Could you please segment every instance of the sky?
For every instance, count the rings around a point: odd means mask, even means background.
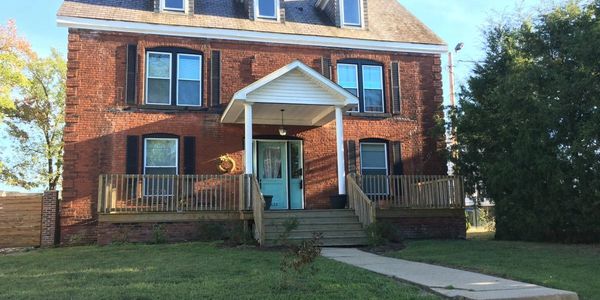
[[[528,11],[543,2],[547,2],[552,0],[398,0],[403,5],[430,28],[447,43],[450,49],[454,49],[455,45],[462,41],[465,45],[464,49],[455,55],[455,70],[457,86],[465,83],[470,73],[473,62],[483,59],[483,30],[490,20],[498,20],[501,16],[511,14],[515,11]],[[49,55],[51,48],[56,48],[66,56],[67,40],[67,28],[57,28],[55,16],[62,0],[29,0],[27,1],[3,1],[3,7],[0,11],[0,23],[5,24],[10,19],[15,20],[20,34],[29,40],[35,52],[43,56]],[[449,98],[448,85],[448,70],[446,54],[443,58],[444,90],[446,104]],[[0,182],[0,190],[21,190],[13,187],[8,187]],[[0,144],[6,144],[6,141],[0,140]]]

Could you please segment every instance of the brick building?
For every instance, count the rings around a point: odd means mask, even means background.
[[[411,186],[418,188],[440,179],[445,190],[432,200],[445,203],[427,208],[455,208],[453,178],[440,176],[410,181],[412,175],[446,175],[446,163],[437,150],[442,137],[433,135],[442,104],[441,54],[447,51],[445,43],[394,0],[150,0],[128,1],[96,0],[65,0],[58,13],[58,25],[69,28],[67,95],[61,237],[63,243],[96,241],[109,242],[125,229],[134,240],[144,240],[152,226],[163,223],[178,240],[192,239],[181,231],[193,232],[196,220],[245,220],[256,225],[257,213],[252,204],[254,180],[273,211],[330,209],[333,200],[350,192],[349,180],[357,180],[368,200],[348,195],[349,207],[356,209],[357,201],[394,204],[407,203]],[[462,236],[464,229],[455,212],[435,218],[421,212],[409,229],[442,236]],[[363,176],[361,180],[347,178],[348,173]],[[442,230],[450,224],[455,224],[452,232]],[[396,220],[398,224],[407,224],[407,220]]]

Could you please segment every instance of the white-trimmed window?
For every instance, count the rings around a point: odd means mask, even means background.
[[[147,52],[146,77],[146,104],[163,105],[171,105],[171,91],[172,57],[171,53],[153,52]]]
[[[178,175],[178,148],[179,140],[176,138],[144,138],[144,175]],[[144,187],[145,195],[173,195],[173,179],[159,176],[147,176],[144,182]]]
[[[362,66],[363,92],[363,106],[365,112],[384,112],[383,85],[383,74],[381,66],[365,65]]]
[[[186,7],[186,3],[184,3],[188,0],[161,0],[162,9],[164,10],[173,11],[179,11],[184,12]]]
[[[184,49],[166,48],[155,48],[157,49],[147,51],[146,58],[145,104],[152,105],[175,106],[187,106],[198,107],[202,106],[202,68],[203,66],[202,55]]]
[[[363,177],[363,188],[366,194],[388,194],[388,185],[386,177],[388,174],[388,164],[387,143],[368,142],[361,142],[360,149],[361,175],[368,175]]]
[[[177,78],[177,105],[182,106],[201,106],[200,102],[202,89],[201,80],[202,60],[200,55],[182,54],[177,54],[177,68],[178,73]]]
[[[362,0],[341,0],[342,8],[341,6],[342,17],[342,24],[345,26],[362,26]]]
[[[340,86],[359,98],[359,104],[358,109],[352,111],[357,111],[371,113],[385,113],[383,73],[383,66],[371,61],[351,59],[349,60],[343,60],[337,64],[337,81]]]
[[[255,11],[258,18],[273,19],[278,19],[279,4],[279,0],[255,0]]]

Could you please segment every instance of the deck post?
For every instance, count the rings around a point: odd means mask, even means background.
[[[252,108],[253,103],[246,102],[245,104],[244,102],[245,118],[244,155],[245,153],[244,164],[244,171],[246,176],[244,176],[245,195],[245,199],[246,207],[250,207],[252,202],[252,196],[250,180],[251,180],[253,172],[253,112]]]
[[[339,195],[346,195],[346,180],[345,171],[344,148],[344,137],[343,114],[342,107],[336,105],[335,109],[336,127],[336,136],[337,158],[337,163],[338,185],[338,189]]]

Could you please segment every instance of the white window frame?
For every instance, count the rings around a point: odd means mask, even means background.
[[[183,8],[182,9],[178,8],[175,8],[167,7],[166,2],[166,0],[160,0],[161,10],[162,11],[181,12],[187,12],[187,1],[189,0],[182,0],[183,4]]]
[[[146,174],[147,162],[147,142],[152,140],[161,141],[159,140],[170,141],[174,141],[175,143],[175,155],[176,153],[175,161],[175,165],[173,166],[150,166],[150,168],[175,168],[176,170],[176,174],[180,173],[179,172],[179,139],[177,138],[159,138],[147,137],[149,138],[144,138],[144,166],[143,173]]]
[[[363,169],[370,170],[381,170],[381,168],[363,168],[363,145],[383,145],[384,147],[385,171],[386,169],[385,176],[389,176],[389,170],[388,151],[388,147],[387,143],[381,142],[360,142],[360,170],[361,176],[365,174],[363,174]],[[385,192],[383,193],[367,193],[367,195],[388,195],[389,193],[389,183],[386,179],[385,184]]]
[[[363,89],[362,91],[363,99],[363,112],[368,113],[385,113],[385,99],[384,101],[385,95],[384,91],[383,72],[383,68],[382,66],[374,65],[362,65],[362,79],[361,77]],[[365,91],[368,90],[365,86],[364,81],[365,68],[378,68],[379,70],[381,89],[380,87],[381,93],[381,111],[367,111]],[[368,89],[371,90],[373,89]]]
[[[259,19],[277,21],[279,21],[280,17],[279,10],[280,12],[280,1],[278,0],[273,0],[275,3],[275,15],[273,16],[269,16],[261,15],[260,13],[259,4],[260,0],[254,0],[254,12],[255,16]]]
[[[146,56],[145,82],[145,96],[144,103],[150,105],[155,105],[170,106],[172,103],[172,64],[173,66],[172,58],[172,54],[168,52],[147,51]],[[151,54],[168,55],[170,59],[169,70],[169,103],[153,103],[149,102],[148,94],[149,92],[149,79],[159,79],[164,80],[168,78],[155,77],[151,77],[149,73],[150,57]]]
[[[340,23],[345,27],[362,28],[364,23],[363,6],[363,0],[358,0],[359,2],[359,13],[358,11],[359,19],[359,23],[349,23],[345,22],[344,8],[344,4],[345,0],[340,0],[340,19],[341,17]]]
[[[336,67],[337,73],[337,81],[338,85],[340,84],[340,80],[339,71],[340,70],[339,66],[350,66],[354,68],[355,72],[355,78],[357,95],[356,96],[358,99],[360,96],[360,85],[358,71],[358,66],[357,64],[343,63],[338,63]],[[360,107],[360,102],[359,105],[350,110],[352,112],[358,112],[361,110]],[[340,86],[345,89],[347,88],[340,85]]]
[[[202,70],[203,59],[202,55],[195,54],[177,53],[177,59],[176,66],[177,64],[176,85],[176,105],[186,107],[186,106],[191,107],[201,107],[203,97],[202,92],[203,73],[202,75],[203,68]],[[179,104],[179,80],[195,81],[199,81],[199,95],[198,104]],[[195,57],[199,57],[199,80],[193,79],[179,78],[180,58],[181,56]]]

